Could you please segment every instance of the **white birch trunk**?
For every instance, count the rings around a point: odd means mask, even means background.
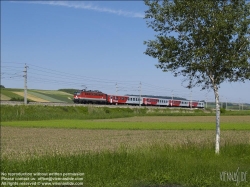
[[[219,97],[218,88],[215,84],[214,87],[215,100],[216,104],[216,132],[215,147],[215,153],[218,154],[219,154],[220,144],[220,112]]]

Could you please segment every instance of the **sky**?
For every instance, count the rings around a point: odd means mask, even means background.
[[[187,99],[198,100],[214,101],[214,94],[212,90],[205,90],[201,91],[201,88],[193,88],[192,90],[185,88],[186,83],[183,83],[183,77],[174,77],[171,72],[163,72],[155,67],[157,60],[144,54],[146,47],[143,43],[144,41],[153,40],[156,33],[150,28],[148,28],[144,16],[147,9],[143,1],[1,1],[1,84],[8,88],[24,88],[24,68],[26,63],[27,67],[27,83],[28,89],[32,89],[55,90],[65,88],[99,90],[108,94],[117,94],[121,95],[130,94],[155,95],[183,97]],[[219,91],[221,102],[250,103],[250,80],[243,83],[221,83]]]

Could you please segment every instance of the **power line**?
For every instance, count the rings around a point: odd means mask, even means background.
[[[63,72],[30,64],[29,64],[29,82],[39,82],[39,84],[54,85],[70,86],[79,87],[84,84],[89,88],[98,89],[106,89],[110,90],[115,90],[119,89],[119,91],[127,92],[127,94],[133,94],[134,91],[138,93],[139,89],[141,95],[170,95],[174,94],[187,99],[190,92],[179,89],[174,89],[169,86],[160,86],[151,84],[147,82],[133,81],[124,81],[105,79],[93,77],[90,77]],[[15,79],[22,76],[21,73],[19,64],[23,63],[13,63],[6,65],[2,66],[2,70],[1,79],[8,80]],[[193,93],[193,96],[200,96],[200,94]],[[141,85],[143,85],[143,89],[142,91]],[[8,76],[13,76],[9,79]]]

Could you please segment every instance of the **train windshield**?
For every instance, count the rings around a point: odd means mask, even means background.
[[[81,91],[82,90],[78,90],[74,92],[74,95],[80,95]]]

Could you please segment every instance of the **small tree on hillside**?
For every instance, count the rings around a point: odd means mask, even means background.
[[[166,72],[170,71],[176,76],[183,75],[188,82],[187,88],[191,88],[195,86],[201,86],[202,89],[213,89],[215,95],[216,109],[216,135],[215,152],[219,154],[220,130],[220,117],[219,94],[218,90],[221,83],[225,81],[232,82],[250,79],[250,67],[249,63],[250,53],[250,46],[249,37],[250,31],[249,27],[250,19],[249,17],[250,13],[249,3],[247,3],[243,0],[215,0],[211,1],[205,0],[174,0],[154,1],[144,0],[149,9],[145,13],[145,17],[148,27],[151,27],[157,34],[155,40],[150,40],[143,43],[147,45],[145,54],[158,59],[158,63],[156,66]]]

